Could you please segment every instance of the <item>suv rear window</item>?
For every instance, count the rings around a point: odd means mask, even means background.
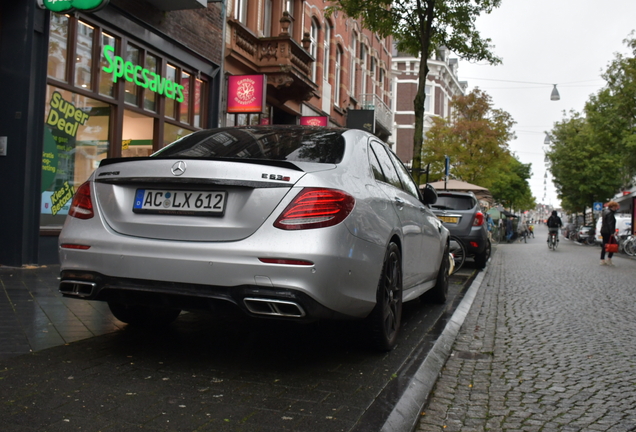
[[[439,195],[437,201],[432,207],[440,209],[465,210],[470,210],[474,208],[476,204],[475,198],[468,196],[459,196]]]
[[[178,140],[155,153],[150,157],[165,158],[183,157],[188,158],[250,159],[337,164],[341,162],[344,152],[345,143],[342,135],[344,129],[285,127],[241,127],[223,128],[196,132]]]

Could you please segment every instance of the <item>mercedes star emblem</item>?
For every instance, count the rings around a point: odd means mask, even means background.
[[[185,162],[183,161],[178,161],[172,165],[171,171],[174,176],[179,176],[185,173],[187,166]]]

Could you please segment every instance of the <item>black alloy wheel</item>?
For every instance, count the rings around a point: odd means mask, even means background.
[[[401,325],[402,305],[402,277],[401,258],[399,249],[395,243],[391,242],[388,246],[386,252],[382,271],[377,289],[376,300],[376,305],[368,318],[374,346],[381,351],[390,351],[395,346]]]

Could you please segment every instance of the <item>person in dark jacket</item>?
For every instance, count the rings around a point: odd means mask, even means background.
[[[553,210],[550,217],[548,218],[547,223],[549,233],[547,241],[549,244],[550,238],[550,234],[555,233],[557,243],[559,240],[558,233],[563,224],[561,219],[558,215],[557,211]]]
[[[605,260],[605,245],[610,242],[611,236],[615,234],[616,228],[616,222],[615,213],[620,207],[618,203],[614,201],[610,201],[607,205],[607,208],[603,211],[602,218],[602,223],[600,232],[602,236],[602,243],[600,261],[600,265],[614,266],[611,259],[614,253],[609,252]],[[612,242],[616,242],[615,238]]]

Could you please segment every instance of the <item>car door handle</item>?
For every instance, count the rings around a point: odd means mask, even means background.
[[[394,201],[396,205],[400,210],[404,208],[405,204],[405,201],[398,197],[396,197],[395,196]]]

